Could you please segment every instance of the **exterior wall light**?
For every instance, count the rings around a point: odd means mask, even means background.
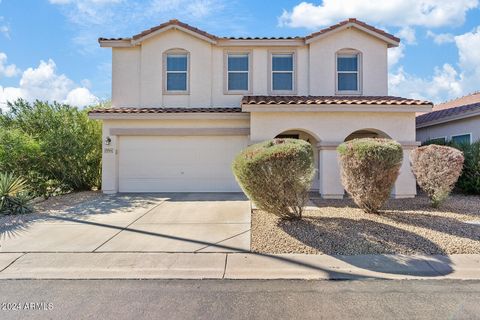
[[[107,145],[107,146],[111,144],[111,138],[108,136],[106,137],[104,143],[105,141],[105,145]]]

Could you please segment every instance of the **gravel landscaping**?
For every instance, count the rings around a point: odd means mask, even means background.
[[[252,211],[252,251],[264,253],[297,253],[354,255],[359,254],[467,254],[480,253],[480,197],[452,195],[440,209],[430,208],[427,197],[421,196],[411,199],[390,200],[380,214],[367,214],[357,208],[351,199],[337,200],[313,200],[314,204],[304,215],[304,220],[291,221],[281,220],[274,216],[258,210]]]

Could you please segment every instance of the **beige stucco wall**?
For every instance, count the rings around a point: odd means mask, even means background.
[[[266,47],[262,46],[240,47],[227,47],[215,45],[178,30],[170,30],[147,39],[139,46],[132,48],[112,48],[112,101],[114,106],[177,107],[239,106],[243,94],[228,94],[225,90],[225,52],[234,51],[251,53],[251,94],[260,95],[271,94],[269,87],[270,70],[269,66],[270,54],[274,52],[293,52],[295,56],[295,95],[335,95],[335,54],[339,49],[350,48],[360,51],[362,63],[361,67],[363,95],[387,95],[387,44],[363,32],[350,28],[317,40],[308,45],[283,47]],[[164,94],[163,89],[163,53],[171,49],[183,49],[189,52],[190,64],[189,94]]]
[[[336,146],[341,143],[354,131],[367,129],[381,131],[390,137],[402,143],[404,151],[404,160],[393,193],[396,198],[413,197],[416,193],[415,179],[410,169],[409,157],[411,149],[414,148],[415,134],[415,113],[370,112],[252,112],[250,121],[251,129],[251,140],[256,141],[270,139],[281,133],[293,130],[298,130],[306,132],[315,138],[318,142],[317,149],[316,163],[318,172],[318,180],[314,184],[324,198],[342,198],[345,192],[341,183],[339,161]]]
[[[310,44],[310,95],[335,95],[336,67],[335,60],[336,52],[342,49],[354,49],[361,52],[361,58],[362,62],[361,66],[363,74],[361,84],[363,88],[362,95],[387,95],[388,91],[388,79],[387,44],[357,29],[352,28],[336,33],[331,36],[323,38]]]
[[[453,135],[471,134],[472,143],[480,139],[480,116],[473,117],[452,121],[445,123],[417,129],[417,140],[424,142],[430,139],[445,137],[450,140]]]

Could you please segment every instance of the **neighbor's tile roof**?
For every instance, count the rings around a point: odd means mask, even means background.
[[[284,37],[219,37],[194,27],[175,19],[170,20],[157,26],[153,27],[131,37],[119,38],[99,38],[98,41],[109,41],[136,40],[165,27],[172,25],[180,26],[193,32],[197,33],[213,40],[223,39],[228,40],[302,40],[306,40],[327,33],[350,23],[356,24],[388,38],[399,43],[400,39],[386,32],[354,18],[350,18],[339,23],[311,34],[304,37],[300,36]]]
[[[343,26],[350,23],[354,23],[359,25],[376,33],[378,33],[396,42],[400,42],[400,39],[397,37],[380,29],[374,27],[364,22],[358,20],[354,18],[350,18],[348,19],[343,21],[329,27],[313,33],[305,37],[305,39],[309,39],[327,33]]]
[[[480,103],[480,91],[479,91],[463,96],[459,98],[438,104],[433,107],[433,111],[452,108],[476,103]]]
[[[111,108],[105,108],[95,109],[89,112],[89,114],[95,113],[96,114],[153,114],[176,113],[238,113],[242,112],[241,108],[237,107],[218,107],[196,108],[175,107],[165,108],[156,108],[152,107],[148,108],[122,107],[113,107]]]
[[[480,111],[480,102],[456,107],[452,107],[444,109],[437,110],[432,112],[420,115],[416,117],[416,124],[417,126],[443,119],[447,120],[447,119],[451,117],[455,117],[463,114],[476,111]]]
[[[344,104],[359,105],[431,105],[431,102],[413,99],[410,99],[392,96],[260,96],[244,96],[242,100],[242,104],[247,105],[263,105],[286,104],[304,104],[319,105],[323,104],[332,105]]]

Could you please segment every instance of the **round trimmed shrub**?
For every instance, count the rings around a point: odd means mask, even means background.
[[[401,146],[398,142],[388,139],[362,138],[345,142],[338,146],[337,150],[340,156],[341,170],[341,177],[344,188],[353,199],[356,204],[367,213],[376,213],[384,204],[389,197],[393,186],[399,174],[399,170],[401,166],[403,157],[403,151]]]
[[[432,144],[417,148],[410,153],[412,172],[416,176],[417,183],[428,196],[433,207],[438,207],[448,196],[458,179],[462,171],[464,159],[463,153],[457,149],[451,147]]]
[[[235,177],[246,195],[252,200],[259,209],[272,213],[285,219],[301,219],[304,208],[315,172],[312,147],[308,142],[296,139],[274,139],[250,146],[244,150],[235,158],[232,166]]]

